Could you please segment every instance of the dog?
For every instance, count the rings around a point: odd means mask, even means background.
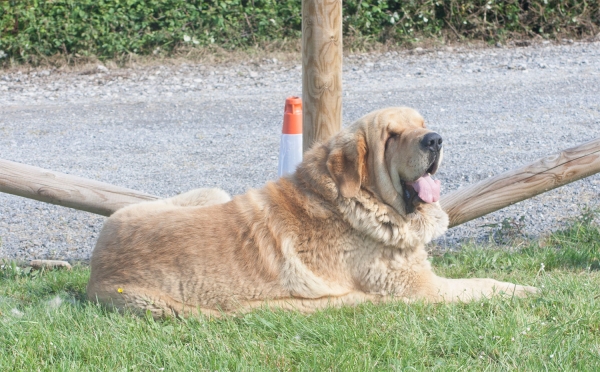
[[[536,292],[536,288],[488,279],[447,279],[434,275],[424,245],[444,233],[448,225],[448,216],[439,205],[440,181],[432,178],[440,166],[443,155],[442,137],[425,126],[423,118],[413,109],[399,107],[371,112],[325,142],[314,145],[305,155],[296,172],[231,199],[227,193],[218,189],[198,189],[167,199],[136,204],[118,210],[105,223],[92,254],[90,279],[87,288],[88,298],[118,310],[126,309],[143,314],[148,312],[157,318],[166,316],[213,315],[242,312],[263,306],[309,312],[331,306],[353,305],[364,302],[411,301],[439,302],[468,301],[497,294],[520,297]]]

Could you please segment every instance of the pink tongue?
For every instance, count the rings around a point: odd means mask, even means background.
[[[407,182],[407,184],[414,188],[418,195],[424,202],[428,203],[437,202],[440,197],[440,192],[441,180],[433,180],[427,173],[421,177],[413,182]]]

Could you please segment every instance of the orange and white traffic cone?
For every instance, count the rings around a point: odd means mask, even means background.
[[[297,166],[301,163],[302,159],[302,101],[300,97],[290,97],[286,99],[282,132],[280,146],[278,173],[279,177],[295,172]]]

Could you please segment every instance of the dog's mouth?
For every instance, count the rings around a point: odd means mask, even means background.
[[[433,175],[437,172],[439,166],[440,160],[439,162],[440,156],[436,153],[433,158],[431,162],[431,164],[426,171],[426,174]]]
[[[409,181],[402,181],[403,194],[403,200],[404,198],[407,213],[413,213],[417,205],[424,203],[432,203],[437,202],[440,198],[441,184],[441,180],[436,180],[431,177],[437,171],[439,164],[437,156],[423,175],[416,180],[411,182]]]

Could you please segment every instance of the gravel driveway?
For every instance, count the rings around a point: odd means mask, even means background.
[[[218,186],[235,195],[276,178],[279,136],[285,96],[301,95],[301,68],[296,64],[264,59],[260,64],[244,63],[224,66],[184,65],[111,70],[96,67],[76,73],[42,70],[18,73],[0,72],[0,158],[115,184],[166,197],[197,187]],[[445,138],[445,160],[438,174],[445,193],[600,136],[600,43],[545,44],[522,48],[458,49],[445,48],[347,57],[344,62],[344,123],[350,122],[375,109],[397,105],[412,106],[422,113],[430,126]],[[88,260],[105,217],[0,193],[0,258]],[[450,230],[437,244],[452,248],[465,239],[487,240],[494,228],[481,226],[525,215],[525,231],[535,237],[558,228],[568,219],[578,215],[583,207],[599,207],[600,176],[596,175],[555,190]]]

